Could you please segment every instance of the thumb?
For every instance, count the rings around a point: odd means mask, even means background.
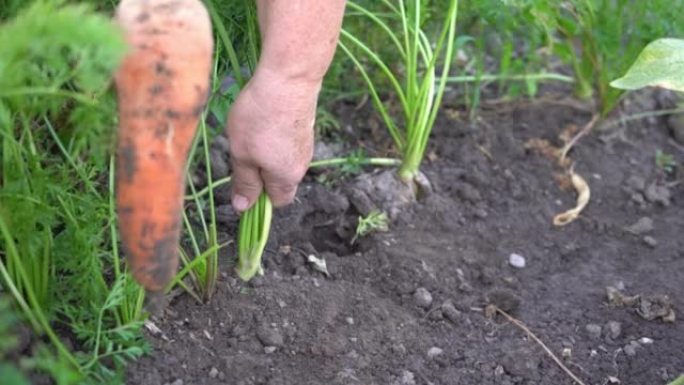
[[[254,166],[238,163],[233,163],[232,195],[231,199],[234,210],[240,213],[250,208],[256,201],[262,191],[263,183],[259,172],[259,168]]]

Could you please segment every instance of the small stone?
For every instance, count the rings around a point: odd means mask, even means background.
[[[264,353],[266,354],[270,354],[275,352],[277,348],[274,346],[268,346],[264,347]]]
[[[442,304],[441,309],[443,314],[447,319],[453,323],[458,324],[461,319],[461,312],[455,308],[455,307],[451,301],[447,301]]]
[[[628,356],[632,357],[636,355],[637,349],[640,346],[637,344],[633,344],[635,343],[631,342],[623,348],[623,350],[627,356]]]
[[[264,346],[271,346],[280,347],[284,345],[284,340],[282,334],[276,329],[264,324],[259,327],[256,332],[257,338],[261,341]]]
[[[209,373],[209,377],[212,378],[217,378],[219,374],[219,370],[217,369],[218,368],[212,367]]]
[[[497,365],[494,371],[495,378],[496,377],[500,377],[504,375],[505,371],[502,365]]]
[[[596,340],[600,339],[602,331],[602,329],[600,325],[596,324],[590,324],[586,325],[585,329],[591,339]]]
[[[432,347],[428,350],[427,354],[428,358],[433,359],[442,354],[443,354],[443,349],[442,349],[438,347]]]
[[[393,385],[416,385],[415,375],[410,371],[406,370],[403,370],[398,380],[393,383]]]
[[[626,228],[626,230],[634,234],[638,235],[642,235],[653,231],[654,227],[654,223],[652,219],[648,217],[641,217],[638,221],[631,225]]]
[[[614,340],[618,338],[621,335],[622,331],[622,327],[620,322],[614,321],[609,321],[606,325],[610,338]]]
[[[524,257],[518,254],[512,253],[509,257],[509,264],[514,267],[520,269],[525,268],[526,264],[526,261]]]
[[[349,325],[354,325],[355,322],[353,318],[351,317],[346,317],[345,322]]]
[[[563,348],[562,353],[562,357],[565,359],[571,359],[572,357],[572,349],[570,348]]]
[[[426,308],[430,307],[432,303],[433,299],[431,293],[426,289],[420,286],[414,293],[413,297],[416,303],[419,307]]]
[[[658,244],[658,241],[653,237],[648,235],[643,237],[643,242],[647,245],[652,248],[656,248]]]
[[[639,339],[639,342],[644,345],[653,344],[654,342],[654,340],[650,338],[646,337],[643,337]]]

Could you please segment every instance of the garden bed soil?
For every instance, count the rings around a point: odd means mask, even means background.
[[[434,191],[394,212],[389,232],[377,233],[349,245],[358,214],[373,207],[355,179],[330,187],[309,180],[301,186],[296,203],[276,213],[273,232],[265,257],[265,275],[246,284],[239,281],[226,262],[214,298],[208,305],[199,304],[185,294],[175,298],[163,316],[151,320],[162,332],[147,334],[154,351],[129,367],[127,384],[218,384],[253,385],[325,384],[402,385],[573,384],[570,378],[531,337],[500,315],[488,317],[485,307],[492,302],[521,321],[586,384],[663,385],[684,371],[684,323],[681,312],[684,304],[684,190],[673,175],[664,178],[653,160],[657,149],[674,155],[679,164],[684,163],[684,152],[672,140],[664,119],[641,120],[584,138],[571,153],[577,171],[591,186],[591,202],[578,220],[562,228],[551,225],[554,215],[574,206],[576,195],[571,189],[561,189],[553,174],[559,171],[549,159],[524,147],[531,138],[545,138],[558,145],[558,135],[570,125],[583,126],[592,116],[578,106],[542,101],[484,105],[475,124],[459,118],[464,112],[447,108],[438,122],[424,169]],[[234,235],[236,224],[228,206],[221,208],[226,231]],[[306,259],[310,255],[325,259],[329,275],[319,272]],[[379,169],[359,177],[372,180],[385,177]],[[223,253],[224,262],[232,257],[232,249]]]

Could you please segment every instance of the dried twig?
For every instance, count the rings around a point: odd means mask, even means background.
[[[582,385],[587,385],[581,380],[566,367],[562,362],[540,339],[528,328],[520,321],[510,315],[498,307],[494,305],[487,306],[493,308],[497,312],[504,316],[507,320],[522,330],[534,340],[538,344],[542,347],[545,351],[565,373],[569,375],[577,384]]]

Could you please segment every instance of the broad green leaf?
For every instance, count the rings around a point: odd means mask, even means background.
[[[654,41],[645,47],[631,67],[624,76],[610,83],[613,87],[622,89],[633,90],[649,86],[654,86],[661,87],[678,91],[684,91],[684,39],[665,38]]]

